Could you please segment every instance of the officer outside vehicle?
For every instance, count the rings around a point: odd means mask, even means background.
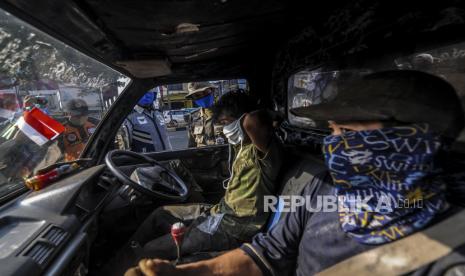
[[[58,145],[64,154],[64,161],[70,161],[78,159],[86,144],[90,136],[94,133],[98,120],[94,118],[89,117],[89,109],[87,103],[82,99],[73,99],[66,104],[66,112],[68,113],[69,117],[64,124],[65,128],[63,135],[63,138]]]
[[[222,127],[219,125],[214,125],[212,117],[213,114],[211,108],[214,103],[214,96],[213,94],[215,87],[207,82],[188,83],[188,95],[185,97],[195,102],[195,104],[201,107],[199,110],[191,114],[188,119],[189,124],[188,127],[188,147],[199,147],[218,144],[224,144],[226,140],[222,132]]]
[[[126,119],[117,138],[120,148],[130,150],[136,152],[154,152],[168,150],[172,149],[167,133],[167,130],[163,119],[160,120],[158,113],[154,108],[154,102],[157,98],[158,90],[147,92],[140,100]]]

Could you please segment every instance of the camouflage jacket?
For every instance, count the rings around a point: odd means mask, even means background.
[[[274,195],[277,189],[277,179],[282,163],[282,145],[274,138],[267,153],[263,154],[252,144],[240,145],[234,146],[235,158],[232,167],[232,172],[225,195],[221,201],[210,210],[211,215],[218,217],[222,217],[221,222],[221,227],[229,234],[242,241],[248,241],[265,226],[270,213],[264,213],[264,196],[269,195]]]
[[[197,111],[192,113],[189,117],[187,121],[189,122],[188,129],[188,147],[200,147],[210,145],[223,144],[227,141],[222,132],[222,126],[213,124],[212,111],[209,109],[202,108]]]

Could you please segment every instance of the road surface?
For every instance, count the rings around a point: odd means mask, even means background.
[[[187,149],[187,131],[185,130],[181,130],[179,131],[167,131],[173,150]]]

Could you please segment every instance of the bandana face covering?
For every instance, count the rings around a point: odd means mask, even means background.
[[[214,102],[214,99],[213,94],[210,94],[206,96],[199,99],[195,100],[195,103],[199,106],[204,108],[208,108],[212,106]]]
[[[147,92],[149,93],[144,94],[144,96],[139,100],[137,104],[142,107],[147,107],[153,104],[153,103],[156,99],[156,94],[152,92]]]
[[[342,229],[358,242],[369,244],[381,244],[398,239],[422,229],[434,218],[437,213],[444,211],[448,207],[445,198],[445,184],[435,176],[440,172],[435,163],[436,156],[441,146],[441,141],[438,135],[433,134],[426,124],[387,128],[367,131],[348,131],[341,135],[329,135],[324,140],[324,152],[326,164],[332,176],[338,198],[339,216]]]

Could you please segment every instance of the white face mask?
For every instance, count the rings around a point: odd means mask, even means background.
[[[244,134],[241,125],[241,120],[243,116],[240,117],[240,118],[227,125],[226,124],[223,128],[223,132],[226,137],[227,138],[229,143],[233,145],[236,145],[240,143],[244,140]]]

